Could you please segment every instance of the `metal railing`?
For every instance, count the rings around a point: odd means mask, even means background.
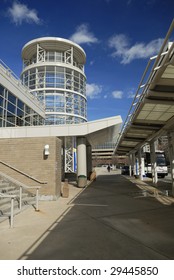
[[[22,206],[22,190],[24,189],[28,190],[35,189],[36,191],[36,202],[35,211],[39,211],[39,188],[40,190],[41,186],[28,186],[20,185],[19,196],[19,208],[21,212]]]
[[[41,107],[44,111],[45,109],[44,103],[39,100],[37,100],[39,99],[30,92],[28,87],[24,85],[17,75],[0,59],[0,68],[3,72],[5,74],[9,77],[7,78],[11,78],[16,85],[22,90],[24,95],[28,98],[29,97],[33,99],[35,103],[36,103],[40,106],[38,107]]]
[[[11,200],[11,204],[10,219],[10,228],[13,228],[14,220],[14,200],[17,196],[16,195],[12,195],[4,194],[0,193],[0,198],[10,198]]]
[[[174,19],[168,31],[158,55],[155,56],[150,58],[148,62],[146,67],[139,84],[132,103],[127,115],[127,116],[124,122],[115,146],[114,153],[115,153],[120,141],[122,136],[125,132],[126,128],[130,126],[136,113],[139,108],[141,102],[144,100],[149,88],[149,87],[153,81],[158,71],[163,67],[171,63],[174,59],[174,42],[170,43],[170,46],[169,43],[169,38],[174,28]]]
[[[28,178],[34,181],[35,181],[40,184],[47,184],[47,182],[45,181],[41,181],[30,175],[20,170],[5,162],[1,160],[0,159],[0,163],[10,168],[11,169],[12,169]]]
[[[19,210],[20,212],[22,209],[22,197],[23,189],[28,190],[35,189],[36,191],[35,198],[36,196],[36,202],[35,211],[39,211],[39,188],[40,190],[41,186],[28,186],[24,184],[1,172],[0,171],[0,176],[5,179],[12,183],[17,187],[19,188]],[[0,198],[9,198],[11,199],[11,203],[10,220],[10,228],[12,228],[14,223],[14,199],[17,199],[18,197],[17,195],[8,194],[0,193]]]

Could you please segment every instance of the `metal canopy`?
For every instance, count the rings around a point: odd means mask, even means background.
[[[174,28],[174,20],[170,27],[163,44],[157,56],[150,58],[139,85],[132,104],[125,122],[120,133],[115,149],[115,154],[128,154],[137,150],[146,143],[164,134],[167,134],[167,131],[174,128],[174,42],[170,41]]]

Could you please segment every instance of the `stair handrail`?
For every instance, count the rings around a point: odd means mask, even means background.
[[[40,190],[41,186],[28,186],[21,182],[7,175],[0,171],[0,175],[1,177],[6,179],[18,186],[20,188],[19,191],[19,208],[21,212],[22,206],[22,189],[36,189],[36,206],[35,211],[39,211],[39,188]],[[8,194],[0,193],[0,197],[5,198],[11,198],[11,205],[10,222],[10,228],[13,228],[14,218],[14,199],[17,198],[17,195]]]
[[[17,196],[16,195],[4,194],[0,193],[0,197],[5,198],[10,198],[11,200],[11,204],[10,219],[10,228],[13,228],[14,220],[14,200]]]
[[[30,175],[22,171],[7,163],[1,160],[0,159],[0,163],[12,169],[25,176],[31,179],[40,184],[46,184],[49,182],[45,181],[41,181]]]

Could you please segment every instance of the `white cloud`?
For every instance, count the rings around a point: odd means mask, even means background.
[[[39,24],[41,23],[41,21],[37,15],[37,11],[34,9],[29,9],[25,4],[21,4],[20,2],[15,1],[12,6],[12,7],[8,9],[8,15],[15,24],[18,25],[22,24],[22,22],[32,23]]]
[[[119,34],[112,37],[109,41],[109,47],[110,47],[116,50],[112,53],[113,58],[114,57],[120,57],[121,59],[121,63],[123,64],[127,64],[136,59],[144,59],[152,56],[155,54],[157,54],[163,42],[163,38],[162,40],[161,38],[153,40],[146,44],[144,43],[136,43],[135,45],[131,46],[129,40],[127,36],[123,34]]]
[[[89,99],[94,99],[99,97],[99,93],[100,94],[102,90],[102,86],[92,83],[93,84],[87,84],[86,87],[86,91],[87,97],[91,98]]]
[[[122,91],[118,91],[116,90],[112,92],[112,94],[113,98],[118,99],[122,99],[123,95],[123,92]]]
[[[78,44],[82,44],[87,43],[85,44],[97,43],[98,41],[98,40],[94,35],[93,33],[88,30],[88,28],[87,24],[81,24],[81,25],[77,27],[76,32],[72,35],[71,36],[69,39],[73,41]]]
[[[136,90],[132,88],[132,89],[129,90],[127,96],[127,98],[134,98],[135,96]]]

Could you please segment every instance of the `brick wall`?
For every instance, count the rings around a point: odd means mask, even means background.
[[[1,163],[0,164],[0,171],[29,186],[42,186],[40,193],[42,198],[49,199],[55,199],[60,196],[61,186],[61,140],[56,137],[41,137],[39,138],[28,138],[6,139],[0,139],[0,160],[35,178],[40,181],[48,183],[46,184],[41,184],[31,179],[8,167]],[[49,146],[49,150],[50,154],[46,157],[44,154],[44,146],[48,144]]]

